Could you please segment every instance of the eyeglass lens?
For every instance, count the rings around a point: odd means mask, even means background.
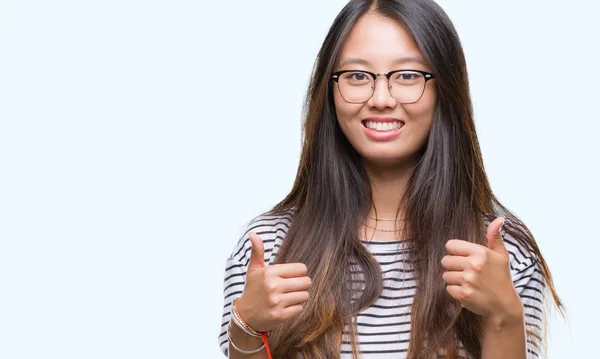
[[[418,101],[422,95],[424,91],[426,80],[422,73],[411,71],[401,71],[392,74],[389,80],[389,88],[390,94],[398,103],[412,103]],[[338,81],[339,89],[342,96],[347,102],[360,103],[368,101],[374,93],[375,87],[375,81],[371,75],[367,73],[356,71],[358,72],[348,72],[341,75]]]

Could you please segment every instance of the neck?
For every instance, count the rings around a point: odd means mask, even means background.
[[[398,218],[404,218],[404,212],[401,208],[397,216],[396,213],[407,188],[408,182],[414,170],[414,165],[399,165],[389,166],[379,165],[366,161],[362,161],[371,185],[373,207],[368,216],[375,218],[375,208],[377,213],[377,218],[391,219]]]

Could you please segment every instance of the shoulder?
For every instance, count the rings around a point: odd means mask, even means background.
[[[511,274],[515,275],[537,267],[539,260],[539,256],[533,248],[530,242],[534,240],[530,232],[521,221],[517,221],[507,217],[503,226],[500,231],[506,248],[508,251],[510,259]]]
[[[504,244],[509,254],[511,274],[515,274],[537,264],[539,257],[529,242],[533,241],[533,237],[531,233],[521,221],[506,216],[504,224],[500,230]],[[487,216],[484,220],[486,230],[489,225],[496,217],[492,216]]]
[[[274,258],[273,254],[276,253],[286,235],[291,224],[291,220],[295,210],[291,209],[279,214],[263,213],[253,218],[242,226],[242,233],[229,257],[237,262],[247,266],[250,257],[251,245],[249,238],[249,234],[253,232],[262,239],[264,246],[265,264],[271,263]]]
[[[523,305],[526,326],[527,346],[528,357],[539,357],[543,351],[543,345],[546,320],[544,303],[547,291],[547,282],[542,270],[542,263],[538,247],[532,234],[521,220],[506,217],[505,223],[500,231],[506,248],[509,254],[511,278]]]
[[[546,286],[545,278],[542,272],[540,256],[533,246],[535,242],[532,234],[522,221],[515,218],[505,217],[505,222],[500,231],[505,246],[508,252],[511,278],[517,290],[521,296],[530,296],[538,298],[539,302],[543,296],[543,291]],[[486,220],[486,227],[491,222]]]

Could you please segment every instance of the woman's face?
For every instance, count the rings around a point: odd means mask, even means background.
[[[372,97],[367,101],[359,104],[347,102],[342,96],[339,90],[340,83],[334,83],[334,99],[338,122],[347,139],[365,160],[374,164],[389,166],[415,161],[415,155],[425,143],[432,123],[436,101],[435,79],[427,82],[422,96],[416,103],[404,104],[399,103],[389,94],[387,78],[379,76],[375,82],[375,89]],[[377,14],[365,14],[355,25],[341,49],[340,59],[334,71],[347,70],[365,70],[376,73],[386,73],[394,70],[405,69],[430,71],[415,42],[401,24]],[[377,122],[381,122],[379,131],[370,129],[365,126],[377,126]],[[382,124],[391,121],[391,126]],[[365,79],[358,74],[359,80]]]

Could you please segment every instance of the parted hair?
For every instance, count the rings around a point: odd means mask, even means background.
[[[357,231],[372,207],[371,188],[358,154],[345,137],[337,121],[333,98],[333,86],[330,76],[337,62],[342,45],[359,18],[370,11],[399,22],[411,35],[436,76],[437,100],[433,121],[428,139],[418,154],[419,160],[410,178],[406,192],[397,207],[404,209],[410,245],[409,261],[414,267],[418,285],[412,307],[409,358],[430,358],[441,352],[448,358],[457,358],[459,341],[469,356],[481,356],[481,318],[462,307],[446,293],[440,260],[446,254],[445,244],[451,237],[486,245],[485,220],[492,221],[497,215],[506,217],[505,232],[530,251],[547,283],[546,287],[557,306],[562,309],[562,304],[555,290],[551,274],[532,234],[518,217],[502,205],[492,192],[484,167],[475,127],[465,59],[459,37],[447,14],[433,0],[352,0],[339,13],[328,32],[317,57],[304,106],[302,151],[296,177],[290,193],[269,212],[277,215],[294,208],[292,223],[275,259],[275,263],[301,262],[306,264],[313,283],[309,299],[300,315],[274,330],[270,340],[274,358],[292,358],[300,351],[304,358],[339,358],[343,329],[347,325],[355,356],[357,352],[355,317],[359,311],[371,305],[379,296],[383,288],[381,271],[377,262],[360,240]],[[365,284],[361,296],[353,300],[347,283],[351,275],[351,264],[360,266]]]

